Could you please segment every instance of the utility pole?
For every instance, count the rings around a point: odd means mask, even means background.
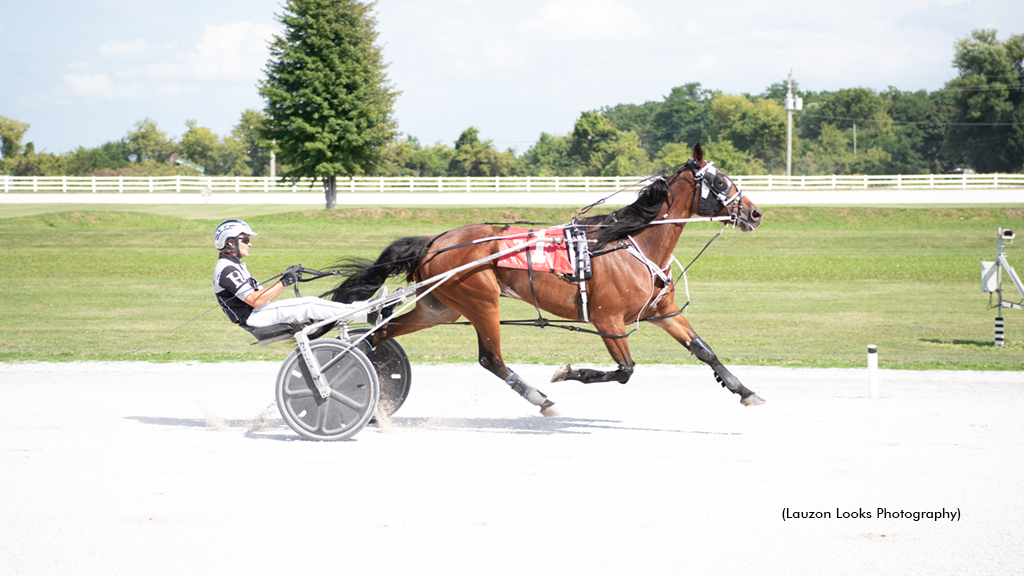
[[[785,107],[787,111],[787,149],[786,172],[787,177],[791,175],[792,139],[792,122],[793,110],[802,110],[802,97],[797,97],[794,99],[792,92],[792,71],[790,71],[788,79],[788,88],[785,103]]]

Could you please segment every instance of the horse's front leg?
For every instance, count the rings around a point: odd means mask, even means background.
[[[659,326],[687,348],[693,355],[710,366],[713,370],[717,381],[724,387],[741,397],[741,404],[748,406],[763,404],[764,400],[755,393],[743,385],[738,378],[729,371],[722,363],[709,345],[698,336],[684,316],[678,315],[671,318],[652,322]]]
[[[634,370],[634,364],[629,353],[628,340],[625,336],[625,326],[622,321],[594,320],[594,326],[598,331],[609,336],[601,336],[609,353],[618,364],[618,368],[613,371],[604,371],[593,369],[573,369],[570,364],[565,364],[559,367],[551,378],[552,382],[568,380],[575,380],[585,383],[615,381],[624,384],[628,381]]]

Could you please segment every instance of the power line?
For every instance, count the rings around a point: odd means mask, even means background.
[[[974,92],[999,90],[1024,89],[1024,84],[1012,85],[1006,85],[999,84],[995,85],[991,85],[972,87],[950,87],[937,89],[933,92],[947,91],[960,92]]]
[[[1017,126],[1024,125],[1024,123],[986,122],[946,122],[924,121],[908,121],[882,120],[859,118],[854,118],[806,114],[804,116],[815,118],[842,120],[857,122],[894,124],[901,125],[929,125],[952,126]]]

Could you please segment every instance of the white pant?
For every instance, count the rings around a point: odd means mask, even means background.
[[[319,297],[307,297],[295,298],[268,303],[254,310],[246,321],[248,325],[255,328],[284,323],[304,323],[308,321],[318,321],[343,315],[348,315],[343,320],[358,322],[366,322],[367,310],[364,302],[357,302],[349,304],[324,300]],[[362,310],[352,311],[357,308],[362,308]]]

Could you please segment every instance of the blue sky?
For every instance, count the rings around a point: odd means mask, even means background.
[[[452,142],[471,124],[501,148],[514,147],[522,153],[543,133],[566,134],[582,111],[616,104],[660,100],[673,87],[692,81],[728,93],[759,92],[791,71],[805,89],[830,90],[851,87],[937,90],[955,74],[950,65],[954,42],[976,28],[997,28],[1001,39],[1024,30],[1024,3],[1019,0],[907,0],[813,1],[721,0],[704,2],[605,0],[380,0],[375,9],[390,80],[401,93],[395,108],[399,129],[425,143]],[[228,134],[244,109],[263,107],[255,87],[268,56],[266,41],[281,27],[274,16],[284,10],[278,0],[223,0],[160,2],[149,0],[6,1],[0,15],[0,114],[32,124],[24,140],[53,153],[120,139],[137,121],[150,116],[171,136],[180,137],[189,118],[222,134]]]

